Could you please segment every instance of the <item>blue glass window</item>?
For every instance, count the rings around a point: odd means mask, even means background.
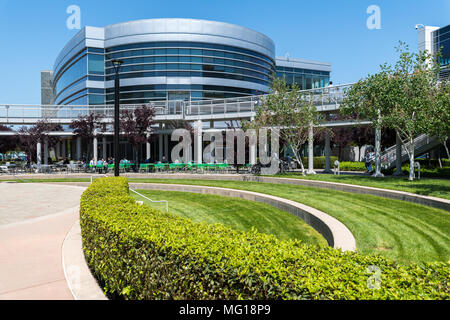
[[[104,56],[103,55],[89,54],[88,57],[88,72],[89,74],[102,75],[104,74],[105,66],[104,60]]]

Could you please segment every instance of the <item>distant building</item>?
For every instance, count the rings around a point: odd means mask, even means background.
[[[441,28],[432,26],[424,26],[418,29],[418,48],[420,52],[426,50],[432,54],[436,54],[440,49],[442,56],[440,60],[441,70],[439,75],[440,79],[450,79],[450,25]]]
[[[42,115],[44,117],[49,117],[54,116],[54,111],[53,113],[48,111],[45,106],[48,105],[53,105],[54,103],[55,98],[53,84],[53,71],[41,71],[41,105],[43,106]]]
[[[155,105],[163,105],[167,116],[178,116],[171,106],[196,104],[207,106],[208,100],[245,97],[269,93],[273,74],[282,77],[290,84],[297,82],[302,90],[329,86],[331,65],[327,63],[299,59],[277,58],[275,54],[275,43],[266,35],[244,27],[221,22],[192,19],[150,19],[126,22],[103,27],[86,27],[79,31],[65,46],[55,60],[53,71],[42,71],[42,105],[52,104],[60,106],[56,115],[51,115],[44,105],[42,112],[44,117],[70,118],[81,113],[86,114],[99,105],[113,105],[115,72],[112,60],[119,59],[123,61],[120,70],[120,104],[140,105],[155,102]],[[163,117],[154,125],[155,141],[141,147],[140,153],[154,160],[168,159],[175,142],[169,141],[171,120]],[[195,125],[205,126],[210,129],[226,129],[225,107],[211,105],[208,109],[196,108],[200,118]],[[66,146],[68,139],[72,142],[67,148],[74,159],[83,159],[81,137],[64,139],[62,146]],[[111,136],[104,135],[99,149],[104,158],[112,155],[114,146]],[[250,120],[245,104],[238,103],[236,112],[240,115],[232,121]],[[134,154],[130,144],[122,140],[121,148],[124,155]],[[76,109],[76,105],[89,107]]]

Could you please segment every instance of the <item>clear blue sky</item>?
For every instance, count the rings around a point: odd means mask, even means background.
[[[101,26],[138,19],[159,18],[192,18],[216,20],[245,26],[266,34],[274,40],[278,57],[289,53],[290,57],[318,60],[332,63],[333,70],[332,79],[335,84],[352,82],[378,70],[380,64],[385,62],[392,63],[396,56],[394,48],[400,39],[409,44],[412,50],[417,50],[417,33],[413,26],[420,23],[427,25],[444,26],[450,24],[450,0],[323,0],[319,1],[311,0],[173,0],[168,1],[156,0],[94,0],[87,1],[81,0],[46,0],[32,1],[0,0],[0,104],[11,103],[35,104],[40,102],[40,71],[52,69],[55,58],[66,43],[78,31],[66,29],[66,21],[68,17],[66,10],[69,5],[78,5],[81,9],[82,26]],[[381,10],[381,30],[369,30],[366,26],[367,15],[366,10],[369,5],[378,5]]]

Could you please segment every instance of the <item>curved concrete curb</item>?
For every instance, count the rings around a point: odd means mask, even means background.
[[[214,187],[168,184],[130,183],[130,187],[134,189],[141,189],[188,192],[221,195],[221,196],[234,197],[268,204],[272,206],[288,212],[300,218],[325,237],[330,246],[341,249],[343,251],[356,251],[356,241],[353,235],[345,225],[336,219],[323,212],[308,206],[289,200],[269,195],[248,191]]]
[[[450,200],[430,196],[426,196],[400,191],[378,188],[355,185],[333,182],[287,178],[268,177],[247,175],[227,174],[167,174],[143,174],[127,173],[122,176],[138,179],[174,179],[213,180],[246,181],[273,183],[282,183],[329,189],[353,193],[365,194],[398,200],[401,200],[450,211]],[[68,178],[89,178],[94,174],[78,174],[70,175],[66,174],[64,175],[36,175],[32,176],[28,175],[16,176],[0,176],[0,180],[16,178],[27,179],[45,179]]]
[[[300,185],[310,187],[323,188],[346,192],[364,194],[404,201],[415,203],[449,211],[450,211],[450,200],[434,197],[420,195],[402,191],[393,190],[371,187],[324,181],[311,180],[287,178],[281,178],[245,175],[205,174],[201,175],[195,174],[178,174],[174,175],[170,174],[152,174],[146,177],[139,176],[141,178],[167,179],[220,180],[243,181],[270,183],[287,184]],[[129,176],[131,178],[138,178],[138,176]]]
[[[67,235],[62,246],[62,263],[65,277],[70,290],[75,300],[108,300],[92,274],[86,262],[82,248],[81,227],[80,229],[79,219],[77,221]]]

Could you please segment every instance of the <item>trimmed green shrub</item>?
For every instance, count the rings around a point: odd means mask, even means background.
[[[325,158],[324,156],[320,156],[318,157],[314,157],[313,159],[314,169],[324,169],[325,167]],[[333,165],[336,160],[338,160],[338,158],[334,156],[330,156],[330,167],[333,168]],[[305,167],[308,167],[308,157],[303,157],[302,160]]]
[[[366,167],[364,162],[340,162],[340,170],[343,171],[367,171]]]
[[[89,265],[109,296],[127,299],[292,299],[449,299],[448,277],[450,270],[448,264],[440,263],[402,266],[380,256],[345,252],[328,247],[324,248],[306,245],[296,240],[282,241],[271,235],[261,234],[254,230],[250,232],[239,232],[218,224],[195,223],[190,220],[157,211],[149,207],[140,205],[128,194],[128,184],[126,178],[106,178],[96,180],[84,193],[81,200],[81,223],[84,253]],[[376,274],[374,270],[380,270],[379,282],[375,280]]]
[[[421,177],[434,178],[450,178],[450,166],[446,166],[441,168],[439,167],[429,167],[426,162],[425,163],[421,164],[420,173]],[[403,175],[408,176],[409,174],[409,163],[407,164],[403,164],[402,167],[402,171]],[[386,170],[382,170],[383,173],[387,175],[391,175],[395,172],[395,168],[391,168],[393,169]],[[416,177],[419,169],[415,168]]]
[[[343,171],[366,171],[366,170],[364,162],[353,162],[347,161],[349,162],[340,162],[340,170]],[[319,157],[314,157],[314,169],[324,169],[325,167],[325,159],[324,155]],[[330,159],[330,167],[332,170],[334,166],[334,162],[339,159],[335,156],[331,156]],[[306,157],[302,159],[304,166],[307,167],[308,165],[308,157]]]

